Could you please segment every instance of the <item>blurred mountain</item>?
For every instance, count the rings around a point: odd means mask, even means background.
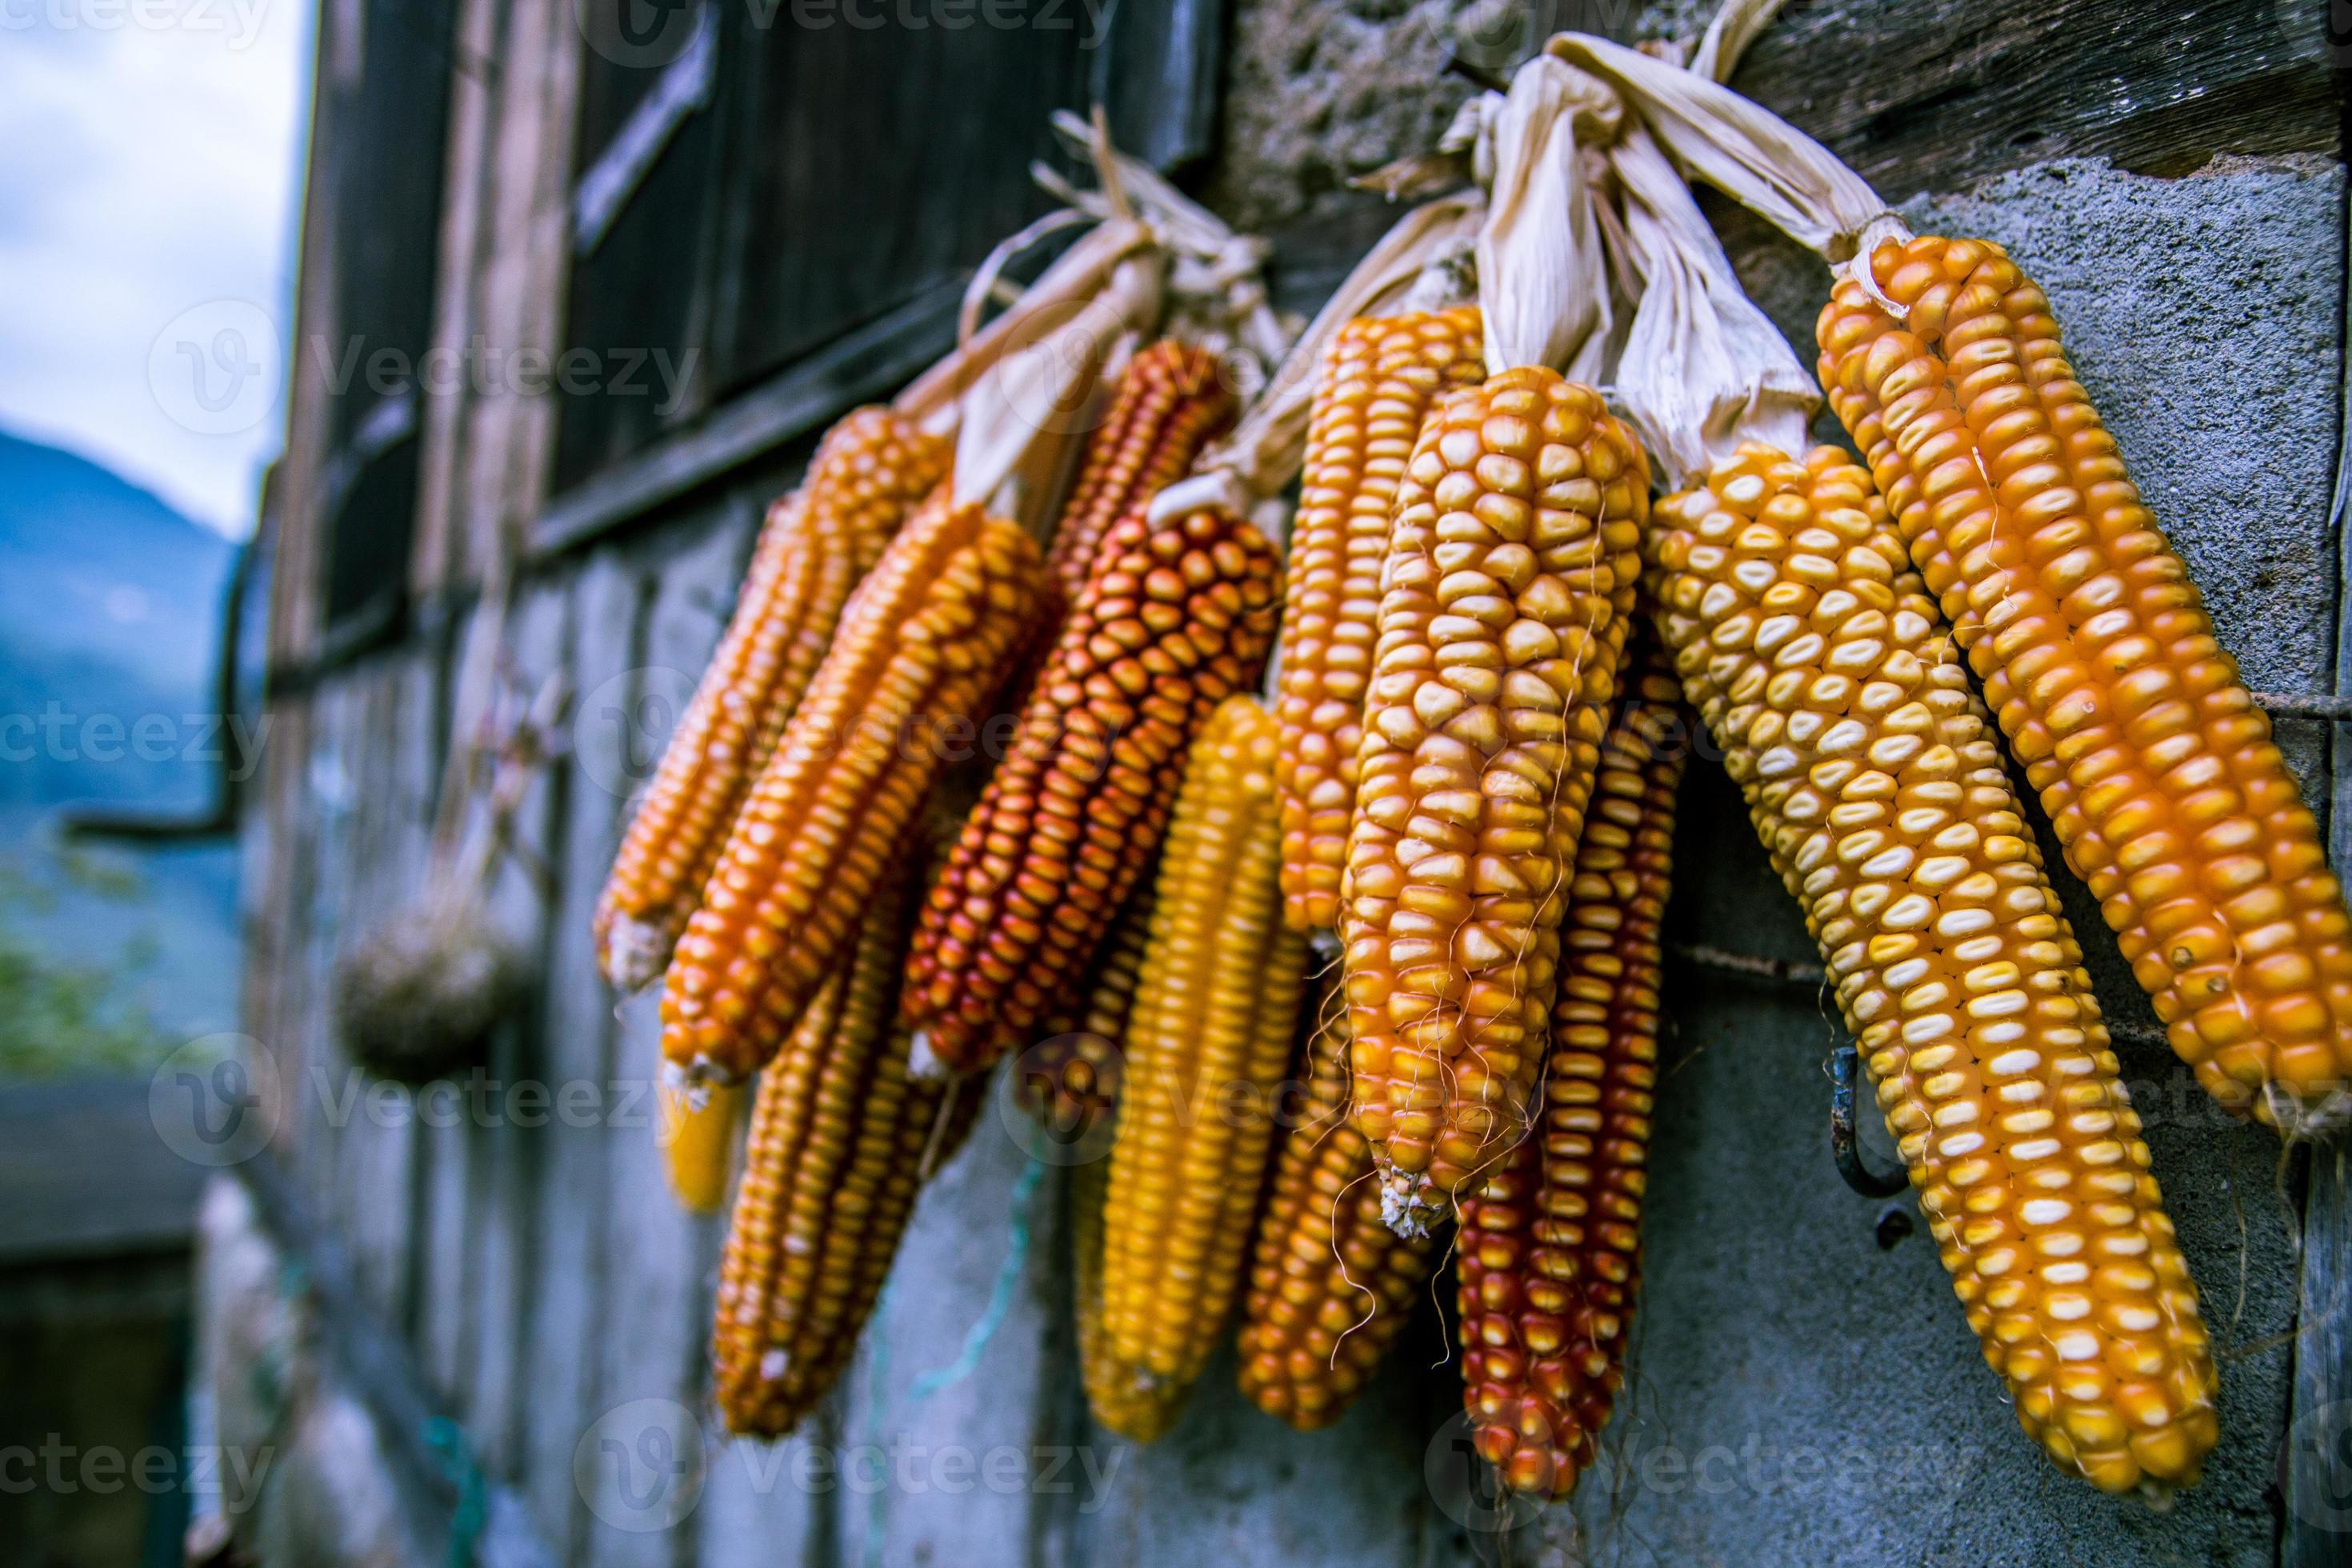
[[[208,733],[219,616],[236,546],[97,465],[68,453],[0,433],[0,804],[56,805],[77,800],[196,812],[211,798],[214,777],[202,753],[218,739]]]
[[[134,848],[109,846],[60,852],[55,828],[62,806],[89,804],[167,816],[200,816],[215,801],[222,734],[214,687],[220,616],[237,547],[102,468],[69,453],[0,433],[0,926],[86,977],[94,967],[110,976],[123,1001],[176,1038],[232,1024],[236,964],[235,847],[225,840]]]

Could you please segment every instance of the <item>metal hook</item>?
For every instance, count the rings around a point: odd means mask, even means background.
[[[1855,1090],[1860,1069],[1857,1048],[1850,1040],[1834,1047],[1830,1063],[1832,1089],[1831,1104],[1831,1139],[1832,1153],[1840,1175],[1850,1188],[1865,1197],[1885,1198],[1901,1193],[1908,1184],[1907,1173],[1900,1169],[1887,1175],[1870,1171],[1860,1148],[1855,1129]]]

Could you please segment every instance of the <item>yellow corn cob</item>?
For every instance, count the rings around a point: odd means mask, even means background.
[[[1283,749],[1277,773],[1284,836],[1285,918],[1297,929],[1336,928],[1349,826],[1354,805],[1359,738],[1376,637],[1381,572],[1393,500],[1425,416],[1442,391],[1484,379],[1481,316],[1475,305],[1438,311],[1356,320],[1340,328],[1327,351],[1310,416],[1299,502],[1292,528],[1278,666]]]
[[[1251,1221],[1274,1148],[1274,1101],[1285,1079],[1305,972],[1307,942],[1278,918],[1279,835],[1271,779],[1279,731],[1254,697],[1236,696],[1217,709],[1192,752],[1155,897],[1151,933],[1128,1034],[1128,1080],[1112,1153],[1103,1281],[1104,1329],[1115,1358],[1168,1384],[1195,1380],[1223,1329],[1242,1280]]]
[[[1117,1358],[1103,1325],[1102,1297],[1106,1206],[1109,1179],[1108,1162],[1097,1161],[1072,1166],[1069,1196],[1074,1253],[1074,1296],[1082,1379],[1094,1418],[1111,1431],[1139,1444],[1156,1441],[1172,1426],[1191,1392],[1192,1383],[1168,1383]]]
[[[1821,319],[1822,381],[1894,508],[1914,561],[1949,616],[2014,752],[2047,809],[2070,865],[2091,887],[2179,1054],[2223,1104],[2294,1124],[2352,1079],[2352,925],[2309,810],[2177,554],[2147,509],[2064,354],[2047,298],[1996,245],[1925,237],[1875,252],[1874,277],[1908,314],[1898,325],[1845,280]]]
[[[700,1079],[739,1082],[772,1055],[835,964],[885,872],[899,857],[947,750],[939,741],[947,726],[973,723],[998,684],[1045,581],[1037,546],[1017,526],[941,497],[923,508],[893,542],[845,615],[835,645],[737,819],[718,868],[678,945],[663,995],[663,1048],[669,1062]]]
[[[722,1264],[713,1334],[714,1389],[730,1430],[772,1437],[784,1436],[824,1395],[846,1364],[898,1247],[922,1180],[959,1147],[973,1122],[981,1093],[978,1084],[925,1084],[908,1079],[905,1036],[894,1027],[896,993],[912,903],[895,888],[862,921],[848,970],[828,981],[760,1079],[746,1160]]]
[[[1104,423],[1088,435],[1083,463],[1052,537],[1047,560],[1066,604],[1074,604],[1084,590],[1105,535],[1128,512],[1147,506],[1158,492],[1185,476],[1197,454],[1229,421],[1234,405],[1215,355],[1195,346],[1165,340],[1144,348],[1127,365]]]
[[[1602,754],[1564,920],[1562,967],[1538,1129],[1510,1165],[1465,1201],[1459,1275],[1465,1402],[1478,1446],[1509,1489],[1544,1499],[1565,1497],[1591,1462],[1619,1386],[1639,1269],[1639,1237],[1655,1081],[1661,922],[1670,880],[1675,795],[1687,746],[1674,676],[1653,653],[1637,665]]]
[[[657,978],[704,889],[735,816],[826,653],[850,594],[877,563],[910,510],[945,477],[951,453],[947,444],[880,406],[848,414],[827,433],[800,486],[769,511],[732,618],[633,816],[595,912],[599,967],[615,988],[634,993]]]
[[[1130,897],[1096,958],[1085,989],[1085,1009],[1076,1016],[1056,1018],[1045,1026],[1046,1037],[1019,1058],[1016,1093],[1022,1103],[1063,1137],[1076,1137],[1106,1121],[1115,1110],[1123,1074],[1125,1037],[1150,931],[1151,901],[1148,886]]]
[[[717,1213],[726,1202],[735,1135],[746,1092],[741,1086],[710,1086],[697,1091],[666,1081],[657,1087],[660,1136],[671,1190],[681,1205],[692,1213]]]
[[[1279,565],[1272,545],[1253,524],[1206,508],[1155,523],[1133,514],[1112,529],[1031,699],[1009,753],[991,779],[924,910],[911,951],[905,1008],[930,1055],[950,1070],[977,1071],[1029,1037],[1050,1008],[1077,984],[1118,909],[1146,871],[1167,823],[1185,749],[1219,700],[1256,685],[1277,614]]]
[[[1595,393],[1544,369],[1517,369],[1446,396],[1425,425],[1401,489],[1383,572],[1376,668],[1367,700],[1342,923],[1352,1045],[1354,1121],[1373,1145],[1392,1226],[1410,1230],[1442,1213],[1450,1195],[1524,1135],[1553,990],[1561,890],[1579,834],[1632,602],[1640,529],[1647,517],[1647,459]]]
[[[1802,463],[1754,445],[1714,468],[1706,488],[1662,501],[1646,545],[1660,630],[1807,916],[1958,1293],[1990,1364],[2011,1384],[2020,1421],[2059,1464],[2110,1491],[2193,1481],[2216,1434],[2210,1342],[2089,983],[1957,653],[1867,473],[1831,447]]]
[[[1398,1237],[1384,1223],[1369,1146],[1346,1119],[1348,1068],[1344,1009],[1334,1007],[1309,1044],[1309,1076],[1299,1114],[1286,1128],[1255,1239],[1238,1339],[1240,1388],[1260,1408],[1299,1430],[1317,1430],[1339,1419],[1393,1344],[1410,1317],[1415,1294],[1427,1285],[1433,1262],[1433,1240]]]

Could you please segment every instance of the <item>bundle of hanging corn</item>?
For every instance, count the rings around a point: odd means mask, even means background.
[[[1661,641],[1746,796],[1762,844],[1805,914],[1987,1361],[2011,1384],[2020,1421],[2061,1466],[2111,1491],[2192,1482],[2215,1431],[2209,1340],[2080,958],[1960,662],[1973,624],[1946,622],[1945,610],[1993,604],[1961,592],[1937,605],[1919,520],[1895,525],[1917,491],[1897,488],[1883,501],[1879,479],[1832,448],[1806,450],[1811,388],[1779,335],[1746,299],[1667,152],[1698,175],[1742,183],[1759,169],[1798,168],[1863,225],[1882,212],[1822,152],[1710,80],[1596,40],[1567,35],[1549,49],[1622,95],[1630,123],[1606,149],[1622,211],[1612,232],[1641,293],[1613,385],[1675,491],[1658,504],[1643,542],[1644,589]],[[1745,30],[1766,7],[1735,5],[1710,37]]]
[[[733,1122],[722,1101],[759,1072],[714,1331],[720,1408],[734,1429],[772,1436],[790,1430],[840,1374],[909,1219],[917,1188],[969,1129],[982,1084],[912,1076],[903,977],[933,882],[966,877],[956,853],[989,759],[950,771],[954,736],[986,734],[989,707],[1028,683],[1040,653],[1069,638],[1057,576],[1074,555],[1116,550],[1132,516],[1230,416],[1234,338],[1280,342],[1254,276],[1258,251],[1111,152],[1097,127],[1076,132],[1102,183],[1064,212],[1013,237],[973,281],[957,353],[883,411],[861,411],[829,437],[803,488],[771,517],[733,624],[636,819],[598,920],[614,981],[640,978],[673,940],[662,1000],[673,1184],[688,1204],[714,1205],[724,1192]],[[1038,237],[1087,218],[1095,226],[994,323],[978,324],[1005,261]]]

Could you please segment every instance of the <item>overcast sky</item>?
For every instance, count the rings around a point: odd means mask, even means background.
[[[282,344],[288,335],[302,135],[309,101],[311,0],[0,0],[0,428],[80,453],[201,521],[239,538],[251,530],[260,470],[283,442]],[[233,400],[215,364],[263,366]],[[191,403],[190,378],[205,355],[214,382],[205,402]]]

